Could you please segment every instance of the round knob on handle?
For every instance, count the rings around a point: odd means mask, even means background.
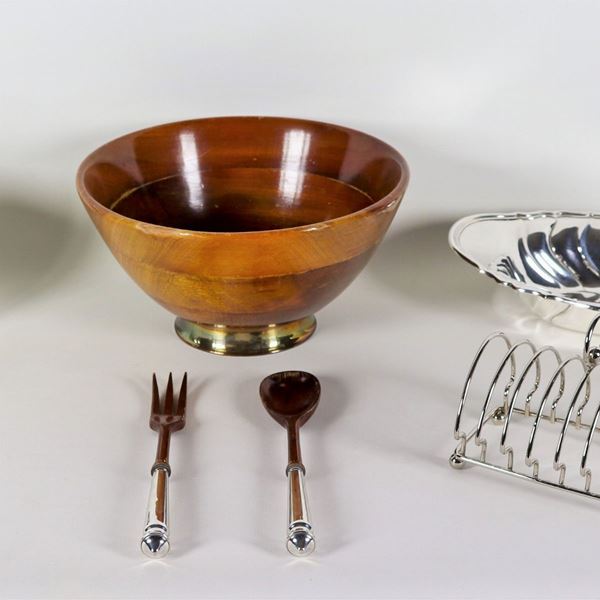
[[[288,535],[287,544],[287,548],[290,553],[291,554],[297,557],[302,557],[310,555],[315,549],[316,544],[315,539],[311,531],[310,525],[306,524],[299,524],[291,527]]]
[[[166,556],[170,550],[170,546],[168,538],[165,532],[160,529],[155,529],[147,532],[147,533],[143,538],[141,542],[141,549],[144,555],[150,558],[162,558]]]

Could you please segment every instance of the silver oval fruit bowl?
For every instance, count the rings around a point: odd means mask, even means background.
[[[449,241],[453,250],[466,261],[497,282],[530,296],[527,303],[541,317],[563,327],[586,331],[591,315],[577,308],[600,310],[600,214],[562,211],[541,211],[528,213],[483,214],[469,216],[457,221],[450,230]]]

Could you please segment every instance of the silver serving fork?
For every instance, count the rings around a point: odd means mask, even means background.
[[[152,482],[148,501],[144,531],[141,543],[142,552],[147,556],[153,558],[163,558],[169,552],[170,548],[168,525],[168,485],[171,469],[168,458],[171,433],[182,429],[185,424],[185,412],[187,392],[187,373],[184,374],[176,405],[174,401],[172,373],[170,373],[165,394],[161,405],[156,377],[153,373],[152,386],[152,400],[150,420],[150,427],[159,434],[156,458],[151,470]]]

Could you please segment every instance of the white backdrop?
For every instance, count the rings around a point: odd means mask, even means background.
[[[582,1],[362,1],[46,2],[0,1],[0,437],[4,460],[0,499],[4,553],[0,571],[2,597],[120,598],[531,597],[597,597],[596,507],[471,471],[458,473],[447,468],[453,415],[464,372],[479,339],[502,326],[576,348],[580,338],[534,322],[511,294],[479,276],[447,250],[446,235],[452,220],[472,212],[546,208],[597,209],[600,125],[600,5]],[[74,174],[80,160],[97,145],[128,131],[167,121],[226,114],[288,115],[330,121],[370,132],[399,148],[413,172],[406,198],[382,247],[363,275],[336,302],[320,313],[318,335],[296,351],[253,359],[225,359],[196,352],[175,339],[170,316],[144,296],[118,267],[86,218],[74,191]],[[304,434],[308,484],[319,547],[311,560],[292,561],[281,544],[285,522],[284,437],[257,401],[257,385],[265,374],[287,368],[310,369],[323,380],[323,403]],[[173,551],[163,563],[147,563],[138,549],[155,438],[146,425],[151,372],[190,371],[192,390],[189,426],[173,439]]]

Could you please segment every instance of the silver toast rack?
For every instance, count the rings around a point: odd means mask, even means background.
[[[459,442],[449,460],[451,466],[457,468],[467,465],[475,465],[524,480],[589,497],[600,499],[600,493],[592,492],[592,470],[589,465],[590,449],[600,420],[600,400],[591,402],[592,374],[600,362],[600,347],[592,346],[592,336],[600,319],[599,315],[592,320],[585,336],[582,356],[573,356],[563,359],[555,347],[545,346],[538,349],[528,339],[514,343],[502,332],[493,333],[485,339],[477,351],[466,378],[459,404],[454,429],[454,438]],[[491,382],[481,388],[487,390],[483,395],[475,397],[473,382],[475,377],[482,378],[486,363],[491,375]],[[484,360],[494,349],[504,351],[499,364]],[[578,471],[567,468],[567,458],[572,456],[574,462],[579,460]],[[480,403],[481,409],[477,414],[468,407],[471,401]],[[473,428],[468,430],[464,422],[469,420]],[[517,430],[522,433],[518,447]],[[540,437],[549,443],[542,446]],[[484,381],[489,381],[487,372]],[[565,446],[571,449],[565,453]]]

